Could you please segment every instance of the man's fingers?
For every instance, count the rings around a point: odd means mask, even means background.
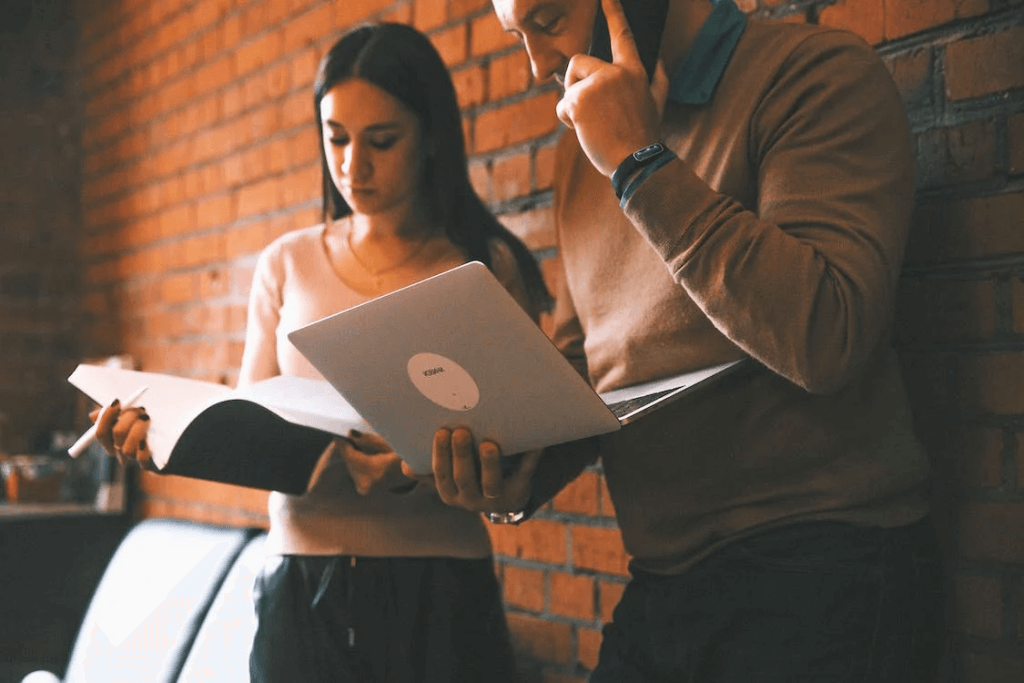
[[[455,486],[463,496],[474,496],[478,494],[479,490],[478,478],[477,455],[474,448],[474,440],[472,434],[467,429],[457,428],[452,433],[452,473]]]
[[[620,0],[601,0],[602,6],[609,28],[612,62],[633,71],[644,70],[635,42],[635,38],[626,18]]]
[[[451,445],[452,435],[448,429],[440,429],[435,434],[433,442],[432,461],[432,468],[435,485],[441,500],[448,504],[454,504],[458,495],[458,490],[453,479],[452,444]]]

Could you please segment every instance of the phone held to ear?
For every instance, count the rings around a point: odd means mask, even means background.
[[[660,49],[660,43],[667,15],[669,0],[621,0],[623,10],[634,37],[637,49],[650,81],[653,76]],[[597,11],[589,54],[610,63],[612,58],[609,29],[603,9],[601,0],[597,0]]]

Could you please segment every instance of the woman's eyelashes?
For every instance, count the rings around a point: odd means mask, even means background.
[[[367,143],[375,149],[382,151],[392,148],[398,142],[398,136],[390,135],[385,137],[373,138],[368,139]],[[338,147],[343,147],[348,145],[352,141],[347,137],[333,136],[328,138],[331,145]]]

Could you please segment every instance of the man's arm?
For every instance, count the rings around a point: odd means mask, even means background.
[[[646,180],[624,205],[625,213],[665,261],[674,277],[721,332],[766,367],[813,393],[829,393],[843,388],[870,358],[891,323],[893,303],[913,206],[913,161],[910,135],[902,103],[887,71],[870,47],[852,35],[834,32],[816,34],[799,45],[787,59],[749,125],[758,167],[758,205],[751,209],[709,187],[682,159],[673,161]]]

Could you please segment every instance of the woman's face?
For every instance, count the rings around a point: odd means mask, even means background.
[[[424,154],[421,126],[415,114],[393,96],[369,82],[353,77],[335,85],[325,94],[320,103],[323,142],[329,171],[337,189],[355,213],[370,215],[391,211],[416,202],[423,174]]]

